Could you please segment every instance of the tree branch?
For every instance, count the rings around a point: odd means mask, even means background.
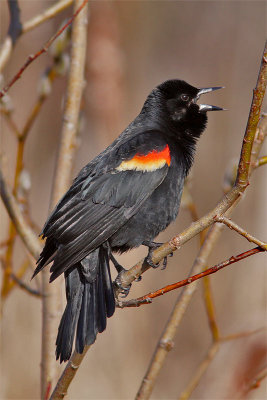
[[[5,64],[8,60],[12,50],[16,42],[22,31],[22,25],[20,19],[20,11],[17,0],[8,0],[8,4],[10,17],[10,21],[7,35],[3,44],[1,47],[0,52],[0,72]]]
[[[26,33],[43,23],[52,18],[67,8],[72,4],[74,0],[61,0],[54,4],[43,12],[26,22],[22,25],[22,33]]]
[[[202,218],[169,243],[156,250],[154,254],[163,256],[162,258],[170,253],[169,248],[173,245],[173,251],[191,237],[203,230],[213,222],[210,219],[215,211],[215,215],[221,215],[227,213],[228,216],[240,200],[240,195],[244,192],[248,184],[248,178],[251,171],[251,167],[256,159],[260,150],[265,135],[261,134],[261,130],[254,123],[260,113],[263,99],[266,88],[266,81],[267,42],[266,42],[259,73],[256,90],[254,92],[247,126],[244,138],[239,162],[239,166],[243,165],[238,171],[238,175],[234,187],[226,194],[222,200],[214,210]],[[139,400],[148,399],[151,394],[157,378],[167,356],[167,351],[161,346],[161,342],[172,342],[179,324],[196,288],[196,281],[185,289],[178,298],[159,342],[153,355],[148,369],[139,389],[136,399]],[[194,263],[191,273],[196,274],[200,272],[201,268],[205,263],[213,245],[219,235],[219,230],[218,225],[213,225]],[[142,272],[142,262],[133,267],[128,273],[127,278],[132,281],[132,275],[137,278]],[[153,263],[161,261],[160,256],[156,260],[152,257]],[[244,157],[247,162],[242,162]],[[253,142],[256,137],[256,143]]]
[[[63,27],[59,29],[59,31],[49,39],[49,41],[37,52],[33,55],[30,55],[24,64],[17,73],[11,80],[0,92],[0,99],[4,96],[13,85],[21,76],[27,67],[35,60],[41,55],[46,52],[51,45],[62,32],[71,24],[80,12],[86,5],[88,2],[88,0],[84,0],[80,5],[80,6],[73,15]]]
[[[243,228],[240,227],[230,219],[224,216],[217,216],[219,217],[215,217],[215,221],[219,223],[222,223],[229,227],[229,228],[234,230],[240,234],[241,236],[245,237],[248,241],[256,244],[260,247],[265,251],[267,250],[267,244],[261,241],[254,237],[243,229]]]
[[[4,178],[2,171],[0,166],[0,193],[4,204],[10,217],[16,228],[16,229],[25,245],[28,250],[36,260],[38,258],[42,248],[41,244],[36,235],[27,223],[22,213],[16,200],[12,194]]]
[[[22,25],[19,18],[19,9],[14,13],[16,17],[16,24],[11,20],[7,35],[1,47],[0,52],[0,72],[2,71],[9,59],[16,40],[18,37],[27,32],[56,15],[72,4],[73,0],[61,0],[55,4],[42,13],[34,17],[30,20],[26,22]],[[9,0],[8,3],[11,7],[15,8],[15,2],[17,6],[17,2],[18,1],[13,0]],[[12,40],[13,35],[15,40]],[[8,33],[11,31],[12,35]]]
[[[267,118],[263,114],[263,118],[262,128],[264,132],[259,132],[259,136],[256,136],[258,132],[258,126],[255,122],[259,123],[260,113],[266,88],[267,78],[267,41],[262,58],[256,89],[254,89],[248,122],[243,141],[239,163],[237,179],[234,186],[229,192],[225,194],[223,198],[213,210],[194,223],[181,233],[152,252],[152,262],[155,264],[159,263],[165,257],[169,255],[173,252],[178,249],[189,240],[214,223],[214,218],[222,215],[238,200],[245,190],[249,183],[248,181],[254,159],[256,158],[263,140],[266,134],[266,122]],[[127,271],[124,271],[119,275],[120,283],[124,288],[129,285],[142,274],[151,267],[143,259]],[[258,142],[254,144],[255,135]],[[119,288],[116,293],[118,296]],[[253,155],[252,153],[253,146]]]
[[[88,1],[77,0],[74,4],[74,16],[77,16],[73,24],[71,58],[67,92],[61,135],[61,140],[55,174],[52,193],[52,198],[50,208],[52,209],[63,195],[68,188],[71,179],[72,165],[76,148],[75,144],[77,132],[81,99],[84,86],[84,72],[86,51],[87,21]],[[47,387],[54,386],[57,378],[55,373],[56,365],[54,355],[54,344],[56,340],[56,336],[58,321],[58,315],[61,308],[61,292],[60,288],[62,281],[55,282],[50,286],[49,281],[50,271],[46,269],[42,272],[42,292],[46,294],[43,298],[42,360],[41,377],[41,382],[42,400],[47,396]],[[77,14],[83,9],[83,13]]]
[[[152,299],[163,295],[169,292],[190,284],[195,281],[204,277],[212,274],[232,264],[240,261],[248,257],[260,252],[267,251],[259,247],[255,248],[247,251],[237,255],[238,256],[232,256],[228,259],[195,275],[189,277],[185,279],[175,283],[166,286],[154,292],[145,295],[136,299],[131,300],[127,301],[121,301],[117,303],[118,308],[131,307],[138,307],[144,304],[148,304],[152,302]]]

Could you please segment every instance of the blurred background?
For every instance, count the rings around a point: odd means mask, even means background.
[[[92,1],[90,5],[86,77],[77,154],[73,171],[73,178],[85,164],[111,143],[139,112],[148,93],[158,84],[170,78],[184,79],[196,87],[225,86],[224,90],[206,96],[204,102],[227,108],[228,112],[210,113],[208,126],[198,145],[191,181],[192,194],[200,217],[211,210],[223,196],[222,182],[226,170],[239,156],[254,87],[256,82],[266,34],[266,1]],[[157,299],[150,305],[136,309],[119,309],[108,322],[107,330],[99,336],[87,355],[69,390],[69,399],[133,399],[179,291],[175,291]],[[0,399],[39,399],[39,375],[41,340],[41,301],[16,288],[2,304],[1,333],[1,378]],[[266,255],[259,254],[211,276],[217,320],[223,336],[262,328],[266,322]],[[29,197],[31,216],[36,225],[41,228],[47,218],[61,125],[66,83],[66,78],[55,79],[52,90],[30,132],[26,144],[24,164],[31,180]],[[152,395],[152,399],[175,399],[186,386],[211,343],[211,336],[204,306],[201,282],[176,335],[174,348],[169,354]],[[267,341],[266,330],[256,334],[223,344],[219,352],[193,394],[193,399],[234,399],[248,379],[266,363]],[[255,171],[245,195],[231,218],[259,239],[266,240],[266,201],[266,166]],[[175,253],[166,270],[151,270],[144,275],[142,281],[133,285],[130,295],[133,298],[185,278],[197,254],[199,241],[197,236]],[[22,127],[36,99],[41,74],[51,63],[51,54],[45,54],[34,62],[9,92],[14,106],[13,117],[18,127]],[[71,8],[21,37],[4,72],[4,78],[7,83],[22,65],[29,54],[35,53],[56,31],[63,19],[71,15]],[[209,266],[254,247],[236,233],[225,228],[209,260]],[[4,156],[4,170],[11,185],[13,181],[17,141],[4,117],[1,121],[1,152]],[[177,221],[159,237],[159,241],[166,241],[187,227],[192,221],[187,209],[181,209]],[[20,0],[22,21],[26,21],[52,4],[49,0],[28,1]],[[120,257],[122,263],[127,269],[147,253],[144,247]],[[7,3],[2,0],[0,4],[1,20],[1,43],[6,35],[9,20]],[[8,214],[1,203],[1,242],[8,237]],[[25,257],[25,250],[17,239],[14,260],[15,271]],[[247,398],[264,399],[267,395],[266,381],[259,388],[251,392]],[[30,270],[24,281],[34,287]],[[266,145],[261,154],[266,154]]]

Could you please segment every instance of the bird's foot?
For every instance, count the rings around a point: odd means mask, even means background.
[[[130,291],[132,284],[130,284],[127,286],[123,286],[123,284],[121,282],[121,273],[125,271],[126,271],[123,267],[123,270],[119,273],[114,282],[115,286],[119,289],[120,294],[119,294],[121,298],[126,298],[128,295]]]
[[[149,249],[148,254],[145,260],[151,267],[155,269],[159,267],[160,265],[160,263],[156,263],[156,265],[152,260],[152,254],[154,250],[160,247],[164,243],[158,243],[150,241],[145,241],[142,243],[145,247],[146,245]],[[161,268],[162,270],[166,269],[167,265],[167,256],[163,258],[162,268]],[[169,256],[171,257],[174,255],[171,252]]]

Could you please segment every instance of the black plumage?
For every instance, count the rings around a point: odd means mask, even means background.
[[[60,323],[56,345],[56,354],[60,361],[66,361],[70,357],[75,334],[76,332],[76,349],[80,354],[85,346],[94,343],[97,334],[106,328],[107,317],[111,317],[115,310],[115,301],[110,273],[109,262],[112,257],[110,252],[124,252],[145,243],[149,243],[175,219],[178,213],[184,180],[192,164],[196,142],[205,128],[207,121],[206,112],[220,108],[196,103],[200,95],[219,88],[198,89],[181,80],[169,80],[158,86],[150,93],[139,115],[111,145],[82,169],[70,188],[57,205],[44,226],[42,234],[46,242],[37,264],[34,276],[52,261],[50,282],[64,272],[65,276],[67,305]]]

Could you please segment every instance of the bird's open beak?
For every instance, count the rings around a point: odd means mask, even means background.
[[[205,104],[200,104],[199,107],[199,111],[202,112],[213,111],[226,110],[223,108],[211,105]],[[197,99],[203,94],[204,94],[217,90],[224,88],[222,87],[212,87],[208,88],[203,88],[199,89],[197,97]]]

